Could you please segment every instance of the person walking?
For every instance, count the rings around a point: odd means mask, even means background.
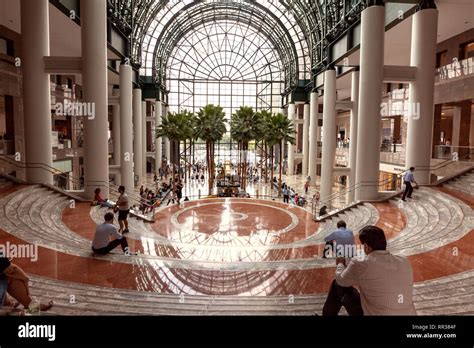
[[[309,185],[309,181],[306,181],[305,185],[304,183],[304,187],[305,195],[309,194],[308,193]]]
[[[413,191],[413,186],[412,184],[418,185],[415,180],[414,175],[415,167],[410,167],[409,171],[405,174],[404,178],[405,190],[402,199],[402,201],[406,201],[406,197],[410,198],[411,200]]]
[[[289,203],[289,191],[287,186],[285,185],[282,190],[283,196],[283,203]]]

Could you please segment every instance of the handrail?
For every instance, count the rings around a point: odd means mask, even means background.
[[[345,199],[349,192],[353,192],[358,189],[362,187],[374,187],[374,186],[378,187],[395,182],[395,186],[398,186],[398,182],[406,171],[395,175],[395,180],[389,178],[376,182],[376,184],[364,183],[359,183],[354,185],[347,189],[338,192],[330,196],[330,199],[327,198],[319,201],[315,206],[315,202],[312,202],[312,209],[313,215],[316,215],[317,209],[323,206],[327,207],[329,211],[336,209],[341,209],[334,204],[332,202],[338,199],[344,198]],[[348,203],[345,203],[344,206],[350,205],[353,203],[357,203],[356,201]]]
[[[46,164],[42,163],[28,163],[14,160],[6,155],[0,155],[0,160],[5,162],[16,167],[24,169],[41,169],[68,180],[81,185],[82,183],[80,179],[71,178],[60,172],[56,169]],[[134,202],[144,206],[147,208],[153,208],[152,213],[156,207],[155,205],[151,205],[144,201],[142,197],[134,192],[130,193],[127,189],[127,195],[132,199],[132,203]],[[103,186],[109,189],[109,195],[116,197],[120,196],[116,192],[119,186],[109,182],[99,181],[92,182],[99,186]],[[161,199],[164,197],[159,197]],[[132,206],[135,204],[131,204]]]
[[[397,183],[400,179],[408,170],[397,174],[396,175],[395,180],[392,178],[390,179],[388,178],[377,182],[373,182],[376,184],[360,183],[353,185],[320,200],[316,206],[313,201],[313,208],[312,206],[313,215],[316,215],[316,210],[320,207],[326,205],[329,211],[337,208],[332,202],[343,197],[345,198],[348,193],[352,192],[361,187],[370,187],[375,186],[379,187],[385,184],[388,184],[393,182]],[[432,171],[439,170],[459,161],[470,156],[472,152],[469,152],[456,159],[458,160],[449,159],[442,162],[428,167],[424,167],[420,166],[416,168],[423,171],[427,170]],[[344,205],[350,205],[350,203]]]

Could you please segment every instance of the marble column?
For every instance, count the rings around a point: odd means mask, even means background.
[[[133,120],[132,93],[132,67],[123,63],[120,67],[120,118],[121,122],[120,127],[121,149],[121,171],[122,183],[127,191],[133,192],[134,184],[133,148]]]
[[[357,163],[357,144],[358,122],[358,112],[359,90],[359,70],[352,72],[351,81],[351,100],[353,104],[350,115],[350,126],[349,161],[350,169],[349,182],[348,199],[349,203],[354,202],[355,200],[356,171]]]
[[[112,105],[112,128],[113,150],[113,161],[114,165],[120,166],[121,162],[120,138],[120,105]],[[114,176],[114,181],[115,185],[121,185],[121,174],[117,172]],[[112,88],[112,96],[119,96],[121,91],[117,88]]]
[[[287,143],[288,147],[288,166],[287,175],[294,175],[295,157],[295,146],[289,142]],[[296,111],[296,105],[293,103],[289,105],[288,110],[288,117],[292,124],[295,125]]]
[[[336,90],[336,71],[332,69],[325,70],[324,86],[323,117],[323,132],[324,130],[322,149],[321,174],[321,182],[320,197],[322,202],[325,202],[332,195],[332,191],[334,180],[334,172],[336,148],[336,101],[337,97]]]
[[[21,63],[23,82],[24,133],[25,145],[25,154],[21,154],[20,162],[45,164],[45,168],[27,168],[26,173],[27,182],[38,184],[42,183],[53,184],[53,175],[50,169],[53,165],[52,158],[52,128],[50,82],[49,75],[44,72],[44,57],[50,55],[49,29],[49,0],[21,0],[21,25],[22,35],[21,46],[22,50]]]
[[[160,167],[161,169],[162,166],[162,138],[155,138],[155,135],[152,136],[155,140],[155,173],[158,173]],[[161,124],[161,120],[163,107],[162,102],[158,100],[158,101],[155,102],[155,127],[158,128]]]
[[[413,16],[412,25],[411,56],[411,65],[417,69],[416,80],[414,83],[410,83],[409,100],[407,135],[406,162],[406,167],[417,167],[415,177],[418,183],[422,185],[430,183],[430,171],[432,152],[432,138],[434,107],[434,73],[436,65],[437,34],[438,20],[438,11],[435,7],[418,10]]]
[[[312,92],[310,99],[310,118],[309,141],[309,175],[311,179],[310,185],[316,185],[317,177],[318,150],[319,116],[319,100],[317,92]]]
[[[108,197],[109,168],[108,149],[108,93],[107,60],[107,7],[106,0],[81,0],[81,29],[83,102],[88,103],[95,106],[95,114],[87,119],[84,124],[84,166],[85,194],[87,198],[93,198],[95,188],[101,188],[103,197]]]
[[[359,88],[359,117],[357,141],[356,172],[356,187],[355,200],[370,200],[378,198],[379,171],[381,136],[381,108],[383,84],[385,19],[385,11],[383,6],[374,5],[367,8],[362,12],[361,29]]]
[[[304,113],[303,136],[303,154],[302,173],[303,177],[305,177],[309,175],[309,155],[310,157],[309,148],[309,139],[310,117],[310,105],[311,104],[307,103],[304,106]]]

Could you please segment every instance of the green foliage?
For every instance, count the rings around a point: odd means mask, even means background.
[[[196,116],[192,113],[184,109],[183,111],[175,113],[170,113],[164,117],[163,116],[161,124],[156,130],[156,137],[166,137],[173,141],[185,141],[193,138],[194,134],[194,130],[196,121]]]
[[[217,106],[210,104],[201,109],[198,113],[194,125],[194,133],[193,135],[195,139],[200,139],[207,142],[216,142],[222,140],[222,139],[227,131],[225,114],[221,106]]]

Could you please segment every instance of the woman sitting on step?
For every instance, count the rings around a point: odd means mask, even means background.
[[[5,306],[15,308],[21,304],[24,308],[29,310],[30,312],[45,311],[49,310],[53,305],[53,301],[50,301],[46,304],[34,302],[30,296],[29,279],[25,272],[18,266],[14,264],[7,258],[0,254],[0,307]]]

